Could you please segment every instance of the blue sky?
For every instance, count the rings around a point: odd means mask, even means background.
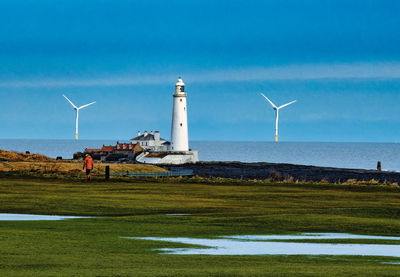
[[[79,106],[95,100],[96,104],[80,112],[80,139],[130,139],[139,130],[160,130],[163,137],[169,140],[172,108],[172,94],[177,77],[182,75],[188,93],[189,131],[191,140],[273,141],[274,137],[274,112],[259,93],[262,92],[279,105],[297,99],[297,103],[282,110],[280,114],[280,141],[345,141],[400,142],[400,27],[400,2],[396,1],[132,1],[15,1],[0,1],[0,94],[2,105],[0,116],[0,138],[74,138],[74,111],[61,95],[65,94]]]

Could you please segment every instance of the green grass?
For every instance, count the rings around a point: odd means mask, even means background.
[[[343,232],[361,234],[398,236],[400,228],[400,189],[376,185],[372,186],[315,184],[275,184],[258,181],[213,180],[176,178],[172,179],[135,179],[121,178],[106,182],[99,180],[88,184],[77,178],[65,179],[35,178],[29,177],[19,178],[15,176],[0,178],[0,212],[19,213],[97,216],[92,218],[58,221],[0,222],[0,276],[201,276],[257,276],[261,275],[286,276],[290,275],[307,276],[396,276],[400,271],[400,265],[380,264],[384,261],[400,261],[396,258],[341,256],[211,256],[161,255],[152,249],[167,247],[182,247],[182,244],[141,240],[128,240],[119,237],[147,236],[168,237],[212,237],[220,235],[283,234],[306,232]],[[167,216],[166,213],[189,213],[189,216]]]

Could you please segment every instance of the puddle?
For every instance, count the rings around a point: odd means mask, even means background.
[[[327,239],[363,239],[386,240],[400,240],[400,237],[386,236],[380,236],[360,235],[341,233],[303,233],[300,235],[255,235],[233,236],[221,236],[224,238],[236,239],[247,240],[259,241],[274,240],[306,240],[311,239],[309,240],[316,239],[320,240]]]
[[[48,215],[43,215],[23,214],[2,213],[0,213],[0,221],[27,221],[48,220],[60,220],[69,219],[84,218],[88,218],[90,217],[82,216],[68,216]]]
[[[191,215],[187,213],[169,213],[164,215],[171,216],[182,216]]]
[[[165,253],[162,254],[189,255],[350,255],[373,256],[381,256],[400,257],[400,245],[380,244],[365,244],[321,243],[285,242],[267,241],[271,240],[316,239],[366,239],[399,240],[399,237],[371,236],[346,234],[324,233],[317,233],[315,234],[307,233],[299,235],[276,235],[254,236],[232,236],[213,239],[183,238],[136,237],[125,237],[125,238],[179,243],[207,247],[209,248],[168,248],[154,249]]]
[[[400,265],[400,262],[382,262],[382,264],[387,264],[396,265]]]

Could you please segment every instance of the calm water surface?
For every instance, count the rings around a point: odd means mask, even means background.
[[[377,256],[400,257],[400,245],[390,244],[368,244],[352,243],[352,239],[394,240],[399,240],[399,237],[372,236],[360,235],[327,233],[327,234],[320,233],[314,234],[309,233],[298,235],[275,235],[253,236],[235,236],[211,239],[191,238],[170,238],[148,237],[124,237],[128,239],[135,239],[157,241],[180,243],[190,245],[202,246],[207,248],[192,248],[188,246],[184,248],[162,248],[154,250],[160,251],[164,254],[187,255],[346,255]],[[296,240],[305,238],[310,240],[315,239],[321,240],[324,239],[344,239],[349,240],[349,243],[325,243],[274,241],[277,240]]]
[[[191,148],[199,151],[199,158],[203,161],[227,161],[260,162],[286,163],[347,168],[354,168],[375,169],[378,160],[382,162],[383,169],[393,171],[400,171],[400,143],[356,143],[282,142],[277,143],[271,142],[229,142],[193,141],[189,144]],[[39,153],[52,157],[61,156],[64,158],[72,158],[73,153],[84,150],[86,148],[100,148],[103,144],[108,145],[115,145],[116,140],[62,140],[0,139],[0,149],[12,150],[22,152],[29,151],[32,153]]]
[[[0,213],[0,221],[26,221],[47,220],[61,220],[68,219],[83,218],[87,218],[89,217],[81,216],[68,216],[48,215],[23,214],[3,213]]]

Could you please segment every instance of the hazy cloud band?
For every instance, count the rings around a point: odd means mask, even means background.
[[[189,72],[185,73],[182,77],[187,81],[191,83],[203,83],[236,82],[286,80],[306,80],[329,79],[400,79],[400,63],[395,62],[393,63],[369,63],[347,64],[307,64],[267,67],[229,68],[209,71]],[[29,80],[6,80],[0,81],[0,87],[6,88],[19,87],[17,88],[56,87],[102,87],[169,84],[177,78],[177,74],[149,74],[147,75],[139,75],[135,74],[122,76],[115,76],[92,78],[81,78],[73,77],[69,78],[49,79],[41,78]]]

